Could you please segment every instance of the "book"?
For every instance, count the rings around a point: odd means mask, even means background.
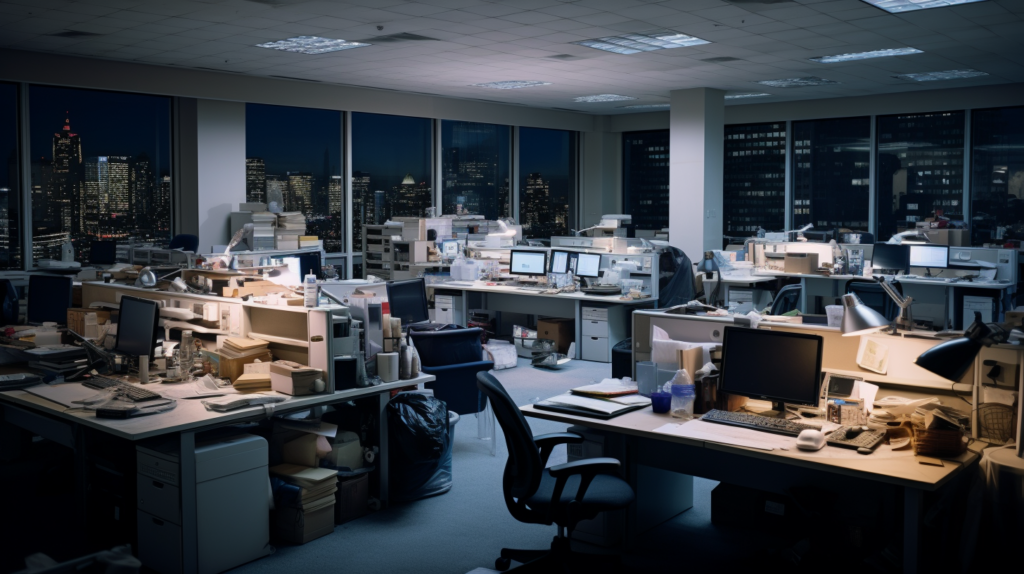
[[[255,349],[259,349],[267,347],[269,344],[268,342],[260,339],[255,339],[239,337],[229,337],[224,339],[222,347],[223,346],[235,351],[249,351]]]
[[[629,410],[633,405],[624,405],[616,402],[566,393],[548,399],[537,404],[548,404],[568,406],[574,407],[605,414],[612,414]]]
[[[584,395],[600,397],[608,397],[635,394],[639,391],[637,386],[624,385],[621,381],[614,379],[604,379],[599,383],[573,388],[571,392],[577,395]]]

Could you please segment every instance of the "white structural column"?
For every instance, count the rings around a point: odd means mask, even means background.
[[[724,91],[706,88],[671,91],[670,142],[669,243],[683,250],[693,262],[699,261],[704,250],[721,249],[723,236]]]

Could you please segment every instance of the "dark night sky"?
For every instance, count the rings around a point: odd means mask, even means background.
[[[70,117],[71,131],[81,136],[83,156],[126,155],[134,157],[143,152],[149,155],[154,164],[154,171],[157,176],[170,171],[170,101],[168,97],[41,86],[31,86],[29,96],[32,159],[37,160],[41,157],[52,160],[52,135],[62,129],[66,117]]]
[[[0,187],[15,187],[10,179],[9,162],[17,144],[16,88],[15,84],[8,84],[0,83]]]
[[[572,133],[567,131],[520,127],[519,151],[520,185],[524,187],[527,174],[539,172],[544,179],[553,181],[552,191],[566,193],[566,184],[570,178],[570,170],[574,163],[574,159],[571,153]]]
[[[287,171],[310,172],[319,177],[341,174],[342,115],[340,111],[256,104],[246,104],[246,157],[257,157],[265,160],[267,174],[282,175]],[[328,155],[330,174],[324,174],[324,161],[325,149]]]
[[[432,172],[432,124],[431,119],[366,113],[352,113],[352,161],[353,171],[369,173],[373,190],[388,190],[399,184],[408,172],[418,181],[430,181]]]

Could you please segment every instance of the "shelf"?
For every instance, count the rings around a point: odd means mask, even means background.
[[[161,325],[165,330],[170,329],[174,329],[191,330],[196,333],[220,335],[227,335],[230,333],[226,330],[220,329],[215,329],[182,321],[168,320]]]
[[[275,343],[299,347],[309,348],[309,341],[276,336],[272,335],[259,333],[251,331],[248,335],[249,338],[260,339],[271,343]]]

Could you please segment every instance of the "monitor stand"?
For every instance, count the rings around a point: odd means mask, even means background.
[[[787,413],[784,402],[772,401],[772,410],[760,412],[759,415],[770,418],[776,418],[787,419]]]

